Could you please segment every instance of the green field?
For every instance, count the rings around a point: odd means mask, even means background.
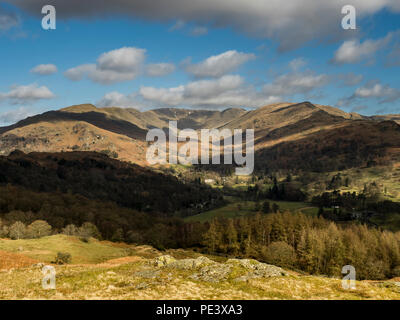
[[[18,253],[39,261],[49,263],[54,260],[55,257],[58,252],[66,252],[71,254],[72,260],[71,262],[75,264],[86,263],[99,263],[110,259],[123,257],[129,255],[131,251],[128,246],[120,246],[111,242],[101,241],[92,238],[87,242],[82,242],[79,238],[62,235],[56,235],[37,239],[22,239],[18,240],[2,239],[0,241],[0,250]]]
[[[256,202],[252,201],[240,201],[231,199],[229,204],[220,208],[212,210],[196,215],[185,218],[185,221],[190,222],[198,221],[203,222],[209,221],[216,217],[236,218],[237,217],[249,215],[256,214],[255,208]],[[268,200],[271,207],[275,202],[279,207],[279,211],[282,212],[288,211],[293,212],[300,212],[311,215],[315,215],[319,212],[317,207],[313,207],[309,204],[302,202],[276,201]],[[262,205],[262,202],[259,203]]]

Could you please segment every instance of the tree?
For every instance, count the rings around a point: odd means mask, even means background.
[[[228,245],[228,251],[232,251],[235,252],[238,248],[239,247],[237,243],[237,232],[234,225],[233,220],[234,219],[230,219],[229,218],[228,223],[225,233],[225,238],[227,239]]]
[[[79,229],[79,235],[84,238],[88,239],[91,237],[99,239],[101,238],[100,232],[99,231],[95,225],[89,222],[85,222]]]
[[[210,252],[215,252],[221,243],[221,236],[218,229],[218,224],[216,219],[213,219],[210,224],[210,226],[208,230],[204,235],[204,243],[210,250]]]
[[[123,230],[122,228],[118,228],[114,233],[111,239],[111,240],[115,242],[119,242],[124,241],[124,235]]]
[[[267,201],[266,200],[263,204],[262,211],[264,213],[269,213],[271,212],[270,203]]]
[[[9,227],[7,225],[3,224],[2,220],[0,218],[0,238],[4,238],[8,236],[9,232]]]
[[[26,236],[26,228],[25,224],[19,221],[17,221],[10,227],[9,234],[10,238],[15,240],[22,239]]]
[[[77,227],[73,224],[70,224],[68,225],[64,228],[62,229],[62,233],[66,235],[75,236],[79,234],[79,231]]]
[[[27,237],[32,238],[39,238],[50,235],[52,230],[51,226],[45,221],[43,220],[37,220],[33,222],[27,227],[26,233],[27,231]]]
[[[290,267],[294,265],[296,260],[296,255],[293,247],[286,243],[287,242],[280,241],[276,242],[272,242],[263,252],[263,255],[266,262],[276,265],[286,267]]]

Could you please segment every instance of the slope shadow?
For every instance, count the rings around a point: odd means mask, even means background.
[[[97,112],[74,113],[59,111],[51,111],[38,115],[29,117],[16,123],[16,124],[0,128],[0,135],[11,130],[29,125],[45,121],[49,122],[68,121],[83,121],[105,130],[115,133],[127,136],[131,138],[143,140],[145,139],[147,131],[127,121],[119,119],[113,119],[106,116],[105,114]]]

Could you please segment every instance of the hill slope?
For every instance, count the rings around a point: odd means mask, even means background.
[[[0,128],[0,153],[6,155],[16,149],[26,152],[90,151],[107,152],[122,160],[146,165],[146,149],[148,144],[145,140],[146,132],[153,127],[167,129],[169,121],[177,121],[179,129],[188,128],[199,129],[204,128],[255,129],[256,162],[263,166],[272,159],[282,159],[282,151],[296,146],[290,158],[284,157],[284,167],[291,168],[299,167],[296,163],[296,159],[302,158],[303,154],[298,148],[307,149],[309,154],[320,154],[322,145],[333,150],[329,157],[338,157],[338,167],[356,167],[367,163],[380,162],[384,157],[387,161],[398,154],[398,115],[366,117],[355,113],[348,113],[336,108],[303,102],[301,103],[281,103],[269,105],[250,111],[242,109],[227,109],[223,111],[196,110],[167,108],[141,112],[134,109],[108,108],[97,108],[92,105],[81,105],[73,106],[56,111],[52,111],[23,120],[11,126]],[[361,151],[349,149],[347,144],[353,140]],[[353,163],[342,159],[347,157],[357,159]],[[367,150],[372,150],[372,154],[366,155]],[[272,163],[271,168],[277,167],[277,163]],[[318,156],[315,161],[325,160]],[[314,170],[313,164],[308,169]]]
[[[169,250],[166,255],[150,247],[119,244],[113,245],[92,240],[88,244],[80,245],[80,239],[64,236],[54,236],[36,240],[25,240],[18,244],[23,246],[21,257],[25,254],[37,256],[36,252],[50,251],[46,243],[58,243],[58,250],[65,252],[74,247],[73,257],[81,257],[77,264],[54,266],[56,270],[56,290],[42,290],[42,264],[22,265],[7,272],[0,272],[0,299],[172,299],[205,299],[216,300],[239,299],[355,299],[400,299],[400,291],[396,279],[388,281],[356,281],[356,290],[344,290],[340,279],[304,275],[252,260],[240,259],[227,260],[212,256],[208,258],[187,250]],[[92,260],[93,252],[88,251],[86,247],[96,248],[97,257]],[[4,239],[0,244],[8,250],[14,251]],[[48,259],[43,255],[39,261],[48,263]],[[102,254],[102,250],[109,252]]]
[[[15,151],[7,157],[0,156],[0,184],[10,184],[20,186],[36,192],[56,192],[79,194],[87,198],[114,202],[122,206],[142,211],[161,212],[171,215],[180,210],[188,210],[198,207],[206,207],[219,200],[220,195],[214,190],[207,186],[191,183],[183,183],[173,176],[167,175],[132,164],[113,159],[103,154],[88,152],[35,153],[25,154],[20,151]]]

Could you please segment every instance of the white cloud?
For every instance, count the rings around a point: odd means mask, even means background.
[[[68,69],[64,74],[67,78],[73,81],[78,81],[82,80],[85,76],[92,73],[96,71],[96,65],[94,64],[84,64],[86,65],[82,65],[72,68]]]
[[[169,28],[169,30],[170,32],[182,29],[185,25],[185,22],[182,20],[177,20],[175,24]]]
[[[175,67],[173,64],[169,63],[158,63],[156,64],[151,64],[147,65],[146,70],[146,74],[149,76],[153,77],[164,76],[174,72],[175,68]]]
[[[136,78],[141,73],[144,66],[145,56],[146,50],[132,47],[124,47],[119,49],[113,50],[102,54],[98,59],[96,64],[84,64],[70,69],[65,72],[64,75],[71,80],[75,81],[79,81],[86,77],[97,83],[108,84],[132,80]]]
[[[44,99],[51,99],[56,96],[45,86],[40,87],[36,84],[25,85],[16,86],[12,87],[10,91],[6,93],[0,93],[0,100],[9,100],[13,104],[20,104],[33,102]]]
[[[383,49],[388,43],[392,37],[391,32],[385,37],[380,39],[374,40],[365,40],[363,43],[358,40],[353,40],[345,41],[339,48],[335,53],[332,61],[337,64],[355,63],[360,62],[366,59],[371,59],[379,49],[380,50]]]
[[[246,62],[255,58],[255,54],[242,53],[235,50],[230,50],[218,55],[212,56],[203,61],[199,63],[195,64],[188,63],[185,68],[186,71],[196,77],[216,77],[214,78],[220,77],[237,69],[238,67]]]
[[[170,88],[141,87],[139,92],[143,99],[159,106],[175,106],[214,108],[239,107],[259,107],[263,105],[278,101],[279,97],[267,97],[250,86],[245,86],[242,78],[237,75],[226,75],[218,79],[193,81],[181,86]]]
[[[289,66],[293,71],[297,71],[306,65],[307,63],[304,58],[296,58],[289,62]]]
[[[303,72],[294,72],[282,75],[275,78],[273,82],[265,85],[263,90],[266,94],[274,96],[290,96],[296,94],[305,94],[310,92],[319,87],[326,85],[330,80],[328,76],[324,74],[315,74],[311,71],[307,71]]]
[[[351,72],[350,73],[344,74],[340,74],[337,76],[338,80],[342,81],[345,86],[353,86],[357,85],[363,81],[363,75],[359,74],[355,74]]]
[[[377,83],[368,85],[359,88],[355,91],[354,96],[357,98],[364,98],[362,99],[371,98],[378,98],[382,104],[383,103],[392,102],[399,99],[400,97],[400,91],[387,85],[383,85],[380,83]]]
[[[104,53],[98,58],[97,65],[100,70],[106,70],[124,73],[137,73],[144,62],[146,50],[132,47],[125,47],[118,49],[114,50]]]
[[[53,64],[41,64],[31,69],[31,72],[36,74],[43,75],[50,75],[55,73],[58,71],[57,67]]]
[[[348,106],[359,100],[375,99],[381,104],[394,102],[400,99],[400,89],[393,88],[388,85],[384,85],[377,81],[370,81],[365,85],[356,89],[353,95],[350,96],[339,101],[339,105]]]
[[[96,103],[97,106],[102,107],[115,107],[132,108],[141,109],[143,106],[142,102],[140,102],[137,98],[137,94],[135,93],[129,95],[125,95],[119,92],[115,91],[105,94],[104,96],[101,100]]]
[[[0,124],[3,125],[8,125],[13,124],[21,120],[33,115],[34,113],[27,109],[23,107],[21,107],[15,110],[11,110],[4,112],[0,114]]]
[[[128,0],[98,1],[92,5],[88,5],[87,1],[77,0],[53,0],[52,3],[57,9],[58,18],[76,18],[85,19],[89,18],[120,15],[159,21],[167,23],[173,20],[190,22],[218,27],[225,27],[232,28],[238,31],[279,41],[281,50],[293,49],[311,40],[319,40],[326,41],[346,38],[350,35],[355,36],[352,31],[340,29],[340,23],[342,18],[341,9],[345,2],[338,0],[323,1],[319,0],[293,0],[289,1],[275,0],[244,0],[167,0]],[[357,8],[357,18],[361,19],[367,16],[371,16],[385,8],[391,11],[400,12],[400,5],[398,0],[352,0],[351,4]],[[44,4],[43,0],[6,0],[36,15],[40,15],[40,7]]]
[[[15,27],[19,25],[20,24],[19,19],[14,13],[7,12],[5,11],[0,7],[0,32],[3,32]]]
[[[195,36],[199,36],[206,35],[208,32],[208,28],[207,28],[203,26],[196,26],[198,27],[194,27],[191,31],[191,35]]]

